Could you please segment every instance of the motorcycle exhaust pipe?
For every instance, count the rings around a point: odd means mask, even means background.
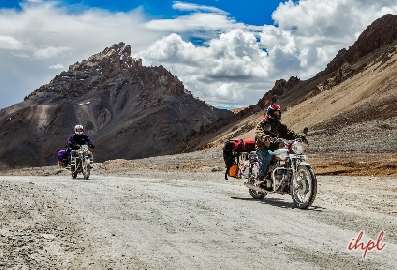
[[[266,193],[269,191],[266,191],[266,190],[248,183],[244,183],[245,186],[250,189],[261,193]]]

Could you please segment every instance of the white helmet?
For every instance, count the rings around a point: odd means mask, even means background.
[[[83,135],[84,133],[84,128],[83,126],[78,124],[79,125],[75,125],[74,129],[74,133],[77,135]]]

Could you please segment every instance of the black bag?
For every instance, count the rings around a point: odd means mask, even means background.
[[[224,143],[223,152],[223,157],[226,167],[230,167],[231,165],[235,164],[235,159],[233,151],[234,144],[232,141],[228,141]]]
[[[224,143],[223,152],[223,158],[226,166],[225,179],[226,180],[228,180],[228,174],[230,167],[234,165],[234,164],[238,164],[238,160],[239,154],[234,152],[235,146],[235,142],[233,141],[228,141]]]

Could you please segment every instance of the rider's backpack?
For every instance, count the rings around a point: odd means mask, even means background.
[[[234,140],[229,140],[224,143],[223,152],[223,157],[226,167],[225,178],[227,181],[227,176],[236,177],[234,178],[239,178],[238,169],[239,157],[240,153],[245,152],[250,152],[255,150],[255,140],[251,139],[232,139]],[[235,171],[237,167],[237,172]]]

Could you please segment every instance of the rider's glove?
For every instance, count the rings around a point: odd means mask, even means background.
[[[273,139],[274,144],[275,143],[279,143],[283,142],[283,139],[276,137],[274,138]]]

